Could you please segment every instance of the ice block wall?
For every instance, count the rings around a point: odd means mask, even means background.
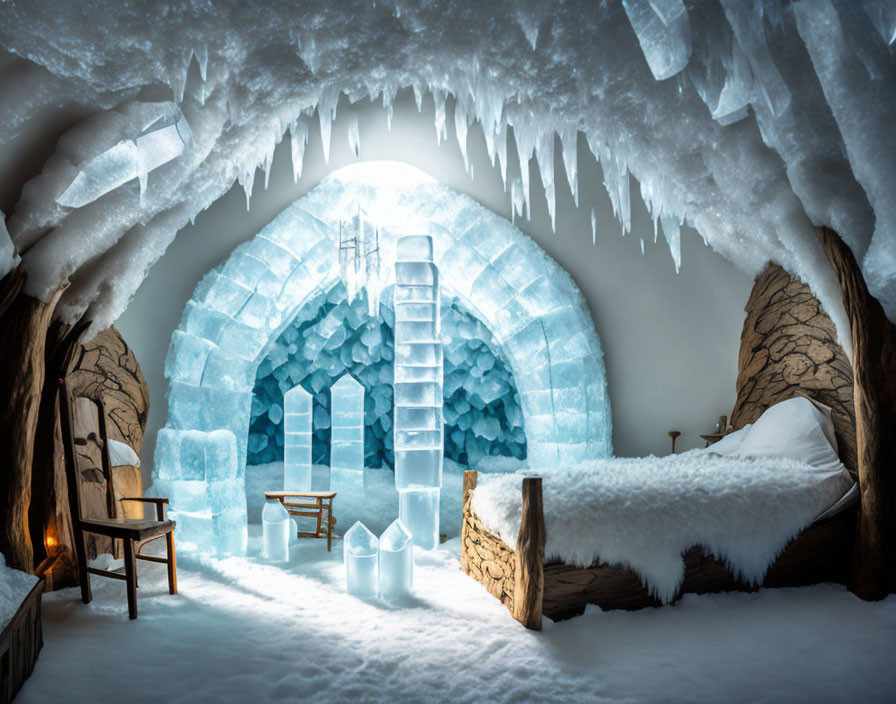
[[[441,485],[444,441],[443,434],[443,354],[440,325],[439,271],[433,260],[433,242],[430,236],[407,236],[398,239],[396,252],[394,298],[395,313],[394,420],[395,481],[399,496],[399,517],[412,533],[414,544],[423,549],[435,549],[439,542],[439,489]]]
[[[360,486],[363,481],[364,459],[364,407],[365,391],[363,386],[349,374],[344,374],[331,388],[331,438],[330,485],[331,489],[338,492],[352,486]]]
[[[312,396],[299,385],[286,392],[283,399],[284,445],[284,483],[283,487],[285,491],[310,491],[312,471]]]

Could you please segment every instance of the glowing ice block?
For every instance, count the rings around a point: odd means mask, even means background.
[[[289,560],[289,545],[291,522],[287,511],[277,499],[267,499],[262,512],[263,536],[263,552],[265,559],[274,562],[285,562]]]
[[[346,575],[346,589],[349,594],[361,597],[376,597],[378,589],[378,541],[375,535],[360,522],[356,522],[345,534],[343,544]]]
[[[311,491],[312,461],[311,457],[312,445],[312,395],[299,385],[286,392],[284,396],[284,491]]]
[[[413,539],[409,530],[400,519],[396,519],[379,538],[379,558],[378,567],[379,595],[386,599],[395,599],[411,595],[413,584]]]
[[[414,544],[423,550],[435,550],[439,544],[439,512],[440,488],[399,490],[399,518],[411,532]]]

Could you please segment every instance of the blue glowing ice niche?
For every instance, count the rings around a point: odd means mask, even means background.
[[[433,260],[439,271],[444,369],[445,455],[457,469],[498,455],[523,458],[543,472],[573,461],[611,456],[611,423],[602,353],[594,325],[581,293],[567,273],[534,242],[505,219],[407,165],[390,162],[366,162],[339,169],[291,205],[202,279],[188,302],[166,358],[168,418],[156,444],[152,491],[169,496],[181,550],[223,555],[245,552],[248,520],[261,520],[248,510],[263,502],[263,491],[282,488],[282,469],[270,477],[256,468],[275,465],[282,457],[283,393],[299,385],[314,396],[312,454],[316,474],[327,466],[329,451],[329,387],[347,372],[365,387],[364,507],[381,500],[377,524],[368,524],[379,533],[395,518],[397,504],[392,465],[393,314],[390,281],[383,281],[380,305],[370,312],[364,297],[348,300],[340,274],[339,222],[361,209],[380,227],[384,271],[392,271],[399,237],[425,234],[432,238]],[[442,489],[442,531],[450,535],[459,522],[459,471],[456,488],[446,476]],[[334,507],[343,529],[352,515],[351,496],[339,494]],[[325,477],[311,476],[320,485]]]
[[[278,338],[258,368],[253,394],[249,432],[247,463],[255,466],[284,460],[283,395],[298,384],[313,395],[312,464],[330,465],[330,386],[347,372],[365,387],[365,466],[371,468],[394,467],[393,442],[393,403],[394,315],[389,288],[383,295],[376,318],[369,315],[365,296],[347,302],[345,286],[340,282],[308,304]],[[511,373],[487,327],[462,306],[456,297],[441,297],[442,337],[445,346],[444,381],[445,456],[461,465],[476,466],[483,458],[501,456],[526,459],[526,442],[520,397]]]

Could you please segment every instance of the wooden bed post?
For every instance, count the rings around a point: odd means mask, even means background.
[[[478,479],[478,474],[476,470],[465,470],[463,476],[462,505],[461,547],[460,556],[460,566],[463,571],[468,574],[470,573],[466,549],[468,528],[466,519],[467,515],[467,506],[472,491],[476,488]]]
[[[543,563],[546,533],[544,519],[542,496],[542,478],[524,478],[522,486],[522,512],[520,528],[516,547],[513,608],[512,616],[527,628],[535,630],[541,630],[544,583]]]
[[[861,501],[849,589],[865,600],[880,599],[896,590],[896,436],[896,326],[889,322],[881,305],[870,293],[851,250],[835,232],[827,228],[818,228],[819,238],[841,285],[843,301],[851,328],[858,471]]]

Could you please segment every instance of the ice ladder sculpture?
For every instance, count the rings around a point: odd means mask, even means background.
[[[345,374],[331,386],[331,431],[330,488],[335,491],[345,490],[363,487],[364,453],[364,410],[365,388],[349,374]]]
[[[433,261],[433,244],[430,236],[406,236],[398,240],[395,267],[394,304],[395,310],[394,421],[395,479],[399,497],[399,518],[413,535],[413,544],[424,550],[434,550],[439,544],[439,504],[443,457],[443,353],[441,341],[439,300],[439,272]]]
[[[284,491],[310,491],[312,479],[312,395],[299,385],[284,394]]]

